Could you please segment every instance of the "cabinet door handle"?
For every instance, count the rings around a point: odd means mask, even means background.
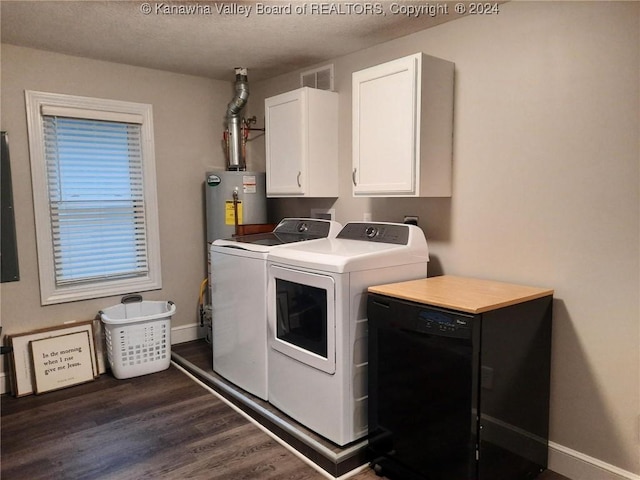
[[[356,177],[357,168],[354,168],[352,174],[352,181],[354,186],[357,186]]]
[[[302,186],[300,180],[301,173],[299,170],[297,177],[297,181],[298,187],[301,187]]]

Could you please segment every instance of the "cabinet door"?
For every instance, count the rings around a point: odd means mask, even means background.
[[[306,129],[307,116],[302,113],[306,111],[307,101],[303,91],[298,90],[270,98],[265,101],[266,148],[267,194],[296,194],[303,195],[305,191],[306,173],[304,169],[306,150],[306,138],[303,134]]]
[[[417,109],[419,104],[419,56],[415,55],[353,73],[353,170],[352,175],[354,195],[414,195],[416,187],[416,160],[418,121]]]

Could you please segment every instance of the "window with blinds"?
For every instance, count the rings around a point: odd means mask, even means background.
[[[27,91],[27,104],[37,229],[42,304],[46,304],[160,288],[159,250],[157,236],[157,215],[150,105],[145,105]]]
[[[112,278],[146,275],[148,271],[146,243],[140,125],[106,121],[97,121],[44,115],[43,119],[45,151],[56,283],[89,282]]]

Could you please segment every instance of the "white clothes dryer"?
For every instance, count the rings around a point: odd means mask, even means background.
[[[267,400],[267,372],[266,258],[269,251],[291,243],[333,237],[340,231],[341,225],[337,222],[327,220],[299,218],[284,218],[271,233],[255,234],[215,240],[210,248],[211,276],[209,280],[212,305],[212,330],[213,370],[220,375],[246,391],[262,399]]]
[[[417,226],[402,224],[353,222],[347,224],[337,236],[273,250],[267,254],[269,343],[268,358],[268,401],[292,418],[338,445],[345,445],[367,435],[367,327],[366,303],[368,286],[427,277],[428,247],[423,231]]]

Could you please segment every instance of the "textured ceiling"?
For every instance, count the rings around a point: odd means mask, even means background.
[[[457,18],[453,11],[453,3],[440,2],[438,12],[423,11],[418,17],[396,12],[400,9],[428,4],[424,2],[308,2],[266,1],[192,2],[128,1],[23,1],[1,0],[1,42],[73,55],[224,80],[233,79],[233,67],[247,67],[253,80],[268,78],[312,65],[406,35]],[[450,14],[444,14],[445,5]]]

